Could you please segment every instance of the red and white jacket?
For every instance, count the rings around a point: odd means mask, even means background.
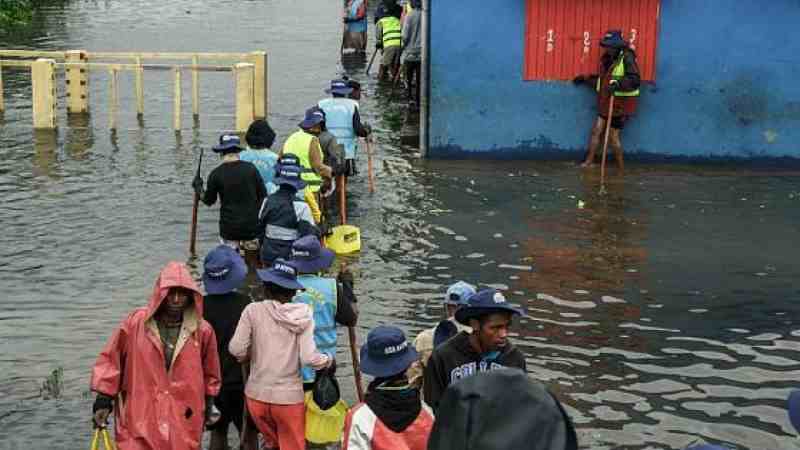
[[[346,417],[341,450],[426,450],[429,436],[434,422],[434,416],[428,407],[423,403],[420,413],[416,419],[402,432],[396,433],[382,423],[368,405],[361,403],[351,408]]]

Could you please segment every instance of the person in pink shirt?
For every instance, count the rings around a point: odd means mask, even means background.
[[[278,258],[271,268],[257,271],[259,278],[263,281],[265,300],[249,304],[244,310],[228,348],[230,352],[239,362],[250,362],[250,375],[245,387],[246,404],[252,420],[263,435],[267,444],[285,450],[305,450],[305,415],[304,394],[300,372],[301,365],[309,365],[317,370],[329,367],[333,361],[329,356],[317,350],[313,336],[314,328],[312,312],[308,305],[291,302],[297,291],[304,288],[297,282],[297,269],[290,263]]]

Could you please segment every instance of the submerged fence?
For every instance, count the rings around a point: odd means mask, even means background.
[[[118,73],[122,71],[133,71],[137,116],[144,116],[144,71],[170,71],[174,72],[173,109],[173,128],[176,132],[181,130],[182,82],[184,72],[191,72],[192,112],[196,120],[200,114],[200,72],[232,72],[235,89],[235,130],[243,133],[254,119],[266,118],[268,110],[267,52],[236,53],[146,53],[124,52],[88,52],[84,50],[52,51],[0,50],[0,58],[17,58],[13,59],[0,59],[0,114],[5,108],[2,74],[3,68],[27,68],[31,71],[33,115],[33,126],[37,129],[57,129],[57,94],[56,71],[65,70],[66,106],[68,114],[88,114],[90,110],[89,96],[90,76],[91,71],[107,71],[109,75],[109,128],[116,129],[119,98]],[[207,61],[232,61],[227,65],[200,64]],[[186,60],[187,63],[165,63],[148,61]]]

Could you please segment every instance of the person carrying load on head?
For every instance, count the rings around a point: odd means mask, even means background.
[[[474,286],[462,281],[458,281],[450,286],[445,293],[443,302],[445,319],[440,321],[436,326],[422,331],[414,340],[414,345],[421,358],[409,370],[409,380],[415,384],[421,386],[423,372],[434,349],[463,330],[468,333],[472,331],[470,327],[461,324],[455,320],[455,313],[458,308],[467,304],[467,299],[476,292]]]
[[[391,4],[386,5],[387,11],[387,15],[382,18],[377,22],[376,29],[376,48],[383,50],[379,69],[378,80],[385,81],[390,74],[393,80],[399,70],[402,40],[402,26],[400,20],[402,13],[402,7],[393,1]]]
[[[305,182],[300,178],[303,173],[301,166],[279,164],[277,176],[274,181],[279,187],[277,191],[266,199],[259,214],[259,227],[263,234],[261,240],[261,251],[260,255],[262,264],[269,266],[278,258],[289,258],[293,242],[300,237],[311,234],[320,237],[320,230],[315,226],[311,211],[307,203],[297,198],[297,193],[306,187]]]
[[[347,270],[342,270],[336,278],[322,277],[321,272],[328,270],[333,262],[335,256],[333,252],[323,247],[316,236],[309,235],[298,239],[293,243],[290,263],[298,269],[298,282],[306,289],[296,295],[292,302],[306,304],[311,307],[314,319],[314,338],[318,349],[334,358],[336,352],[337,338],[336,324],[348,327],[356,326],[358,318],[356,307],[357,300],[353,290],[353,275]],[[311,390],[315,378],[315,371],[310,367],[303,367],[301,371],[305,391]]]
[[[585,83],[597,91],[598,116],[592,129],[587,155],[581,166],[585,168],[594,166],[596,151],[603,142],[607,119],[611,120],[608,141],[614,153],[617,164],[620,171],[624,170],[623,149],[620,137],[620,132],[635,113],[637,108],[641,80],[635,52],[624,39],[620,30],[609,30],[599,43],[606,50],[601,57],[598,74],[592,75],[579,75],[572,80],[576,85]],[[607,117],[613,99],[611,118]]]
[[[365,53],[367,44],[367,12],[368,4],[367,0],[346,0],[343,13],[343,21],[345,25],[345,29],[343,39],[342,49],[353,49],[360,53]]]
[[[502,293],[494,289],[484,289],[468,297],[467,304],[457,309],[454,316],[458,322],[471,328],[472,332],[461,331],[434,349],[424,371],[423,389],[426,403],[436,411],[445,389],[450,385],[479,372],[489,371],[505,367],[511,367],[526,370],[525,356],[512,344],[508,338],[512,317],[522,315],[521,310],[507,302]]]
[[[276,134],[267,121],[263,119],[258,119],[251,123],[246,133],[245,138],[247,145],[247,149],[239,153],[239,160],[252,163],[257,169],[264,183],[268,195],[277,190],[277,186],[273,182],[275,175],[275,167],[278,161],[278,155],[270,150],[276,138]]]
[[[356,174],[355,160],[357,153],[359,137],[366,138],[371,134],[371,126],[362,123],[359,111],[359,102],[347,97],[355,91],[351,80],[337,79],[331,81],[330,87],[324,91],[332,96],[319,101],[318,106],[324,113],[325,126],[329,132],[335,136],[337,143],[344,147],[345,159],[344,176],[351,176]]]
[[[361,371],[375,378],[368,386],[364,402],[355,406],[348,411],[345,421],[341,450],[382,450],[387,449],[426,450],[430,433],[434,424],[434,418],[428,407],[423,404],[418,388],[410,383],[405,375],[408,368],[419,356],[406,339],[404,333],[398,328],[390,326],[378,326],[369,332],[366,343],[360,349]]]
[[[90,389],[97,394],[93,407],[93,419],[96,426],[105,427],[109,414],[115,413],[115,439],[120,450],[201,449],[203,426],[213,424],[218,413],[212,400],[220,390],[220,363],[215,335],[212,326],[203,319],[203,297],[185,264],[171,261],[161,271],[146,306],[136,309],[121,323],[99,355],[92,371]]]
[[[279,448],[283,450],[302,450],[306,448],[305,433],[305,397],[299,372],[302,365],[308,365],[319,371],[332,366],[333,358],[318,350],[313,338],[314,324],[311,311],[308,305],[291,303],[297,292],[304,288],[297,280],[297,269],[290,263],[278,258],[270,269],[261,269],[256,272],[264,285],[264,300],[252,303],[245,308],[228,348],[231,354],[240,362],[250,361],[250,374],[245,387],[246,406],[258,430],[263,434],[268,448]]]
[[[207,206],[213,205],[219,197],[221,203],[219,224],[221,243],[243,251],[250,258],[254,257],[258,250],[258,210],[267,194],[264,182],[255,165],[239,159],[239,152],[243,150],[239,137],[233,134],[223,134],[219,139],[219,143],[212,148],[214,152],[221,154],[222,163],[211,171],[205,190],[203,180],[198,174],[193,181],[193,189]]]
[[[236,251],[226,245],[220,245],[207,254],[204,260],[202,279],[207,293],[204,299],[204,318],[214,328],[221,367],[222,386],[214,403],[221,413],[219,421],[207,429],[211,430],[210,450],[228,449],[227,438],[229,426],[232,422],[241,436],[243,425],[244,399],[244,385],[241,366],[228,351],[228,345],[244,310],[251,302],[249,297],[237,291],[244,283],[248,270],[244,261]],[[254,442],[249,442],[245,449],[255,449]]]

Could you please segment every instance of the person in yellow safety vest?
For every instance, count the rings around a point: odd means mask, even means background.
[[[390,71],[393,78],[399,69],[402,41],[402,26],[400,20],[402,13],[402,7],[393,2],[388,8],[388,14],[379,20],[376,26],[376,48],[382,49],[382,57],[378,76],[379,80],[385,80]]]
[[[585,83],[596,90],[597,98],[598,116],[593,127],[586,157],[580,167],[584,168],[593,167],[596,153],[598,148],[603,142],[610,102],[613,95],[614,102],[609,133],[609,145],[614,153],[620,173],[624,168],[623,149],[620,137],[620,132],[631,117],[635,114],[638,103],[639,91],[641,80],[635,52],[624,39],[620,30],[610,30],[605,34],[600,43],[605,51],[601,58],[598,75],[578,76],[572,81],[576,84]]]
[[[318,137],[322,129],[322,124],[324,120],[324,114],[316,108],[311,108],[306,111],[304,120],[298,124],[299,129],[286,140],[278,155],[279,159],[286,154],[294,154],[298,159],[304,171],[301,178],[307,185],[306,189],[313,193],[318,193],[323,185],[331,182],[332,174],[332,168],[323,163],[323,154]]]

